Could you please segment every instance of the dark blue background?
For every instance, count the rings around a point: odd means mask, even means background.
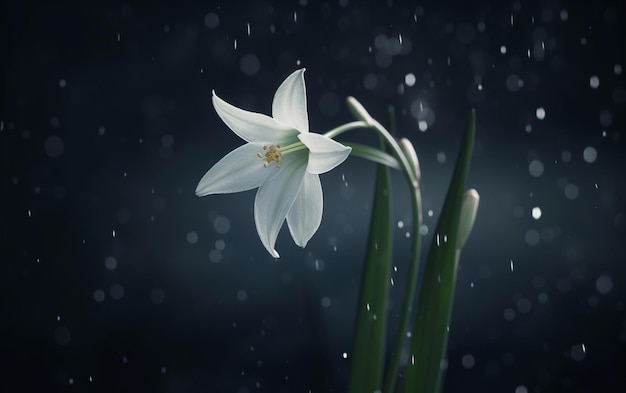
[[[480,191],[481,203],[476,225],[463,254],[451,331],[446,391],[567,392],[625,391],[626,336],[624,235],[626,231],[624,121],[625,86],[624,9],[619,2],[468,2],[463,5],[301,0],[286,2],[204,2],[131,4],[112,2],[12,2],[1,5],[0,212],[1,271],[0,382],[1,391],[341,392],[346,389],[355,308],[371,205],[374,165],[354,157],[322,178],[326,206],[322,226],[304,251],[294,245],[285,229],[276,243],[282,259],[274,261],[259,242],[252,219],[253,192],[198,198],[193,193],[199,179],[218,159],[242,143],[217,117],[210,102],[211,89],[239,107],[269,114],[275,89],[291,71],[305,66],[311,129],[321,133],[352,119],[343,100],[354,94],[383,123],[388,103],[395,107],[399,134],[415,143],[422,167],[425,224],[433,232],[449,180],[465,118],[473,106],[478,117],[476,150],[467,185]],[[394,332],[403,286],[411,228],[407,190],[401,175],[394,176],[396,264],[390,312],[390,332]],[[370,131],[355,131],[338,139],[377,143]],[[532,208],[540,207],[542,216],[534,220]],[[418,119],[426,122],[428,130],[419,132]],[[545,109],[545,119],[537,118],[537,108]],[[532,176],[539,161],[544,172]]]

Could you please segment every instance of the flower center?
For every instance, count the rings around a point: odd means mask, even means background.
[[[275,162],[275,167],[280,169],[280,158],[282,157],[282,153],[280,151],[282,145],[276,144],[278,145],[269,145],[271,146],[264,145],[263,148],[264,154],[257,153],[257,157],[263,159],[264,157],[266,162],[262,163],[266,168],[273,162]]]
[[[286,146],[281,146],[280,144],[267,146],[268,145],[263,145],[263,153],[257,153],[257,157],[266,161],[262,165],[267,168],[271,163],[275,163],[276,169],[280,168],[280,160],[284,155],[307,148],[302,142],[297,142]]]

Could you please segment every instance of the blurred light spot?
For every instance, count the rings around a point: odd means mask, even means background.
[[[331,303],[331,301],[329,297],[324,297],[321,299],[321,303],[322,307],[326,308],[330,307]]]
[[[66,87],[67,84],[65,79],[60,79],[59,84],[60,87],[62,88]]]
[[[400,228],[400,229],[404,227],[404,222],[402,221],[398,221],[397,224],[398,228]]]
[[[246,291],[242,289],[237,292],[237,299],[240,301],[244,301],[246,300],[248,296]]]
[[[545,109],[542,107],[540,107],[536,109],[536,115],[537,119],[541,120],[545,119],[546,113]]]
[[[542,213],[541,209],[538,207],[534,207],[532,210],[532,217],[537,220],[541,217]]]
[[[559,289],[559,292],[566,293],[570,291],[572,287],[572,284],[570,280],[566,277],[562,277],[558,279],[556,285],[558,291]]]
[[[64,326],[60,326],[55,329],[54,334],[54,340],[57,345],[63,346],[68,345],[71,339],[71,333],[69,329]]]
[[[375,89],[378,83],[378,78],[373,73],[369,73],[365,76],[363,84],[366,89],[371,90]]]
[[[117,268],[117,261],[115,257],[110,256],[106,258],[105,259],[105,265],[106,269],[111,271]]]
[[[613,68],[615,75],[621,75],[622,73],[622,65],[620,64],[615,64]]]
[[[437,155],[437,161],[440,163],[445,163],[446,159],[446,156],[444,152],[438,152]]]
[[[612,291],[613,285],[612,278],[607,275],[601,275],[596,281],[596,287],[597,291],[601,294],[607,294]]]
[[[502,45],[500,48],[500,53],[502,54],[506,54],[507,50],[506,46]]]
[[[545,304],[548,300],[548,295],[544,292],[543,292],[538,295],[538,301],[543,304],[544,302]]]
[[[475,359],[473,355],[471,354],[465,354],[462,358],[462,366],[466,369],[471,369],[475,364]]]
[[[215,231],[219,234],[225,234],[229,232],[230,228],[230,222],[227,217],[222,216],[218,216],[217,218],[216,216],[214,223],[213,223]]]
[[[167,148],[171,148],[172,147],[174,143],[174,139],[172,135],[168,134],[164,134],[161,138],[161,142],[163,147]]]
[[[198,236],[196,232],[195,231],[191,231],[187,233],[187,239],[188,243],[192,244],[196,244],[198,240]]]
[[[225,246],[225,241],[221,239],[219,239],[215,241],[215,249],[220,251],[224,250]]]
[[[527,313],[531,310],[532,306],[531,302],[527,299],[526,298],[522,298],[520,299],[519,299],[516,305],[519,312],[523,314]]]
[[[207,27],[212,29],[216,28],[219,24],[219,17],[217,14],[210,12],[212,13],[207,13],[204,18],[204,23]]]
[[[587,146],[584,150],[583,152],[583,156],[584,160],[588,163],[593,163],[597,158],[597,152],[595,148],[591,146]]]
[[[599,86],[600,81],[599,80],[598,76],[594,76],[596,75],[592,76],[591,75],[589,82],[591,88],[593,89],[597,89]]]
[[[520,386],[517,386],[514,393],[528,393],[528,391],[526,387],[522,385],[518,385]]]
[[[525,235],[525,239],[526,243],[530,246],[534,246],[540,243],[540,232],[534,229],[531,229],[527,231]]]
[[[507,321],[512,321],[515,317],[515,311],[511,308],[507,308],[504,312],[504,319]]]
[[[562,152],[561,157],[562,161],[566,163],[569,163],[571,160],[571,152],[567,150],[566,150]]]
[[[104,136],[106,131],[104,126],[100,126],[98,129],[98,133],[100,136]]]
[[[538,177],[542,175],[544,171],[544,166],[542,162],[538,160],[532,160],[529,165],[529,173],[534,177]]]
[[[418,122],[418,127],[421,132],[425,132],[428,128],[428,123],[426,121],[422,120],[421,120],[419,121]]]
[[[150,299],[152,303],[156,305],[161,304],[163,303],[165,296],[165,294],[163,290],[159,288],[156,288],[151,290],[150,295]]]
[[[564,193],[566,198],[570,200],[573,200],[577,198],[579,194],[579,190],[577,186],[574,184],[567,184],[564,189]]]
[[[121,300],[124,295],[124,290],[121,284],[115,284],[110,287],[110,291],[109,292],[112,299],[117,300]]]
[[[93,296],[94,300],[98,303],[99,303],[103,302],[105,298],[105,294],[103,290],[99,289],[95,290],[94,289]]]
[[[63,153],[64,149],[64,144],[62,139],[59,136],[54,135],[47,137],[44,143],[44,149],[46,154],[51,158],[56,158],[60,157]]]
[[[624,104],[626,101],[626,89],[620,86],[618,86],[614,88],[612,93],[611,96],[614,103],[620,105]]]
[[[405,84],[410,87],[414,85],[416,81],[416,78],[414,74],[410,73],[405,76]]]
[[[600,124],[604,127],[609,127],[612,125],[613,119],[611,112],[609,110],[605,110],[600,113]]]
[[[348,354],[345,352],[343,352],[342,355],[343,358],[346,359],[348,358]]]
[[[243,73],[248,76],[254,75],[258,72],[260,68],[260,64],[259,60],[257,56],[253,54],[246,54],[241,58],[240,63],[240,68]]]
[[[221,251],[217,250],[211,250],[209,254],[209,260],[214,263],[216,263],[220,262],[222,258],[222,254]]]
[[[507,77],[506,82],[506,86],[509,91],[515,92],[522,88],[524,86],[524,82],[523,81],[519,76],[515,74],[512,74]]]

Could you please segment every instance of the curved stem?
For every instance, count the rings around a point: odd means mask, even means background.
[[[332,138],[350,130],[361,128],[368,128],[368,123],[364,121],[354,121],[356,122],[347,123],[331,130],[323,134],[325,136],[332,139]]]
[[[355,98],[349,96],[348,103],[351,110],[361,121],[349,123],[328,132],[325,136],[332,137],[354,128],[369,128],[378,132],[384,139],[391,149],[406,177],[410,188],[413,215],[413,232],[415,237],[412,245],[407,284],[400,317],[400,321],[391,360],[384,380],[383,393],[392,393],[395,388],[400,365],[402,350],[407,336],[409,320],[411,315],[413,302],[417,286],[421,248],[421,236],[419,232],[422,224],[421,195],[417,174],[412,168],[405,154],[395,139],[379,122],[372,118],[369,114]]]
[[[419,186],[411,190],[411,199],[413,215],[413,230],[415,238],[412,243],[411,254],[406,289],[401,311],[400,320],[395,340],[394,348],[392,353],[390,362],[385,375],[383,390],[384,393],[392,393],[395,389],[397,378],[399,372],[402,349],[406,341],[409,322],[412,310],[412,306],[415,296],[418,279],[420,252],[421,254],[421,236],[419,232],[422,224],[421,194]]]

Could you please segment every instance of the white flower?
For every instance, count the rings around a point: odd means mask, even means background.
[[[322,218],[323,198],[319,174],[327,172],[342,163],[350,153],[351,149],[325,136],[309,132],[304,74],[304,68],[291,73],[277,90],[272,103],[272,117],[257,113],[246,111],[229,104],[213,93],[212,101],[216,111],[227,126],[247,143],[232,151],[215,164],[201,179],[196,189],[197,196],[238,192],[258,188],[254,206],[254,215],[257,231],[264,246],[273,257],[278,258],[279,254],[274,248],[279,231],[286,218],[292,238],[298,246],[304,247],[319,227]]]

